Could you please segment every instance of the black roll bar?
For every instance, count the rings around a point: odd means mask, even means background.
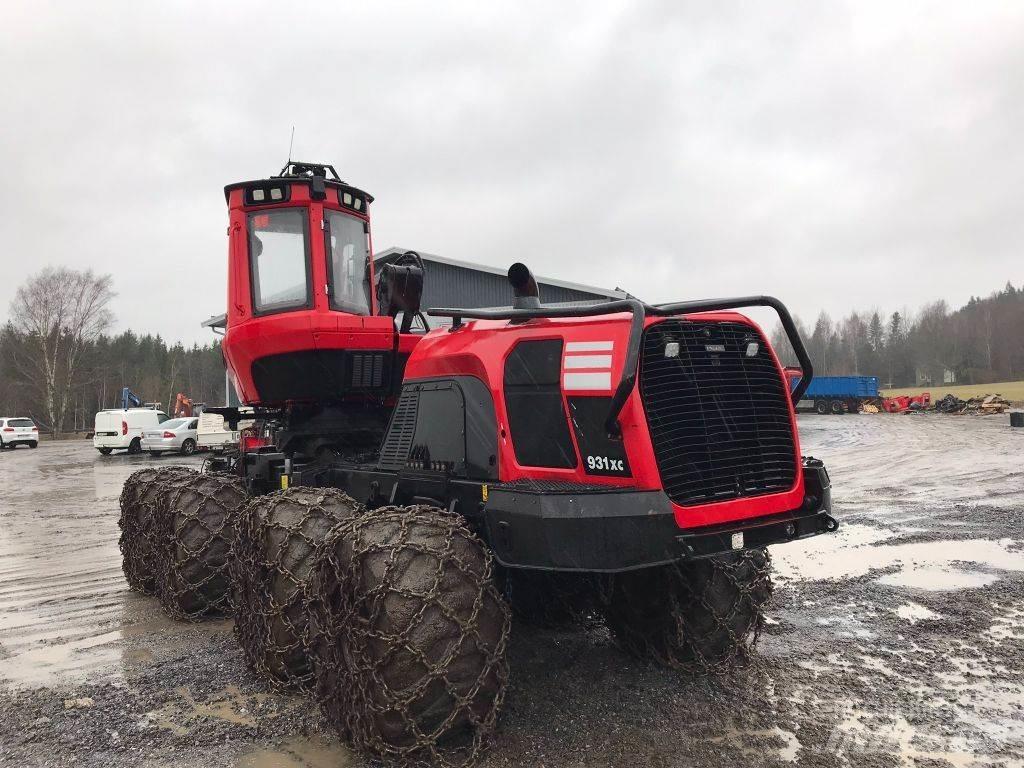
[[[621,380],[616,388],[605,426],[609,435],[619,436],[621,432],[618,417],[636,382],[641,344],[646,316],[666,316],[704,312],[722,311],[754,306],[766,306],[776,311],[801,367],[801,378],[790,394],[794,407],[803,396],[813,377],[813,367],[790,313],[782,302],[771,296],[753,296],[747,297],[700,300],[654,305],[650,305],[635,299],[620,299],[598,304],[568,307],[543,307],[532,309],[513,309],[509,308],[489,309],[431,308],[426,313],[436,317],[452,317],[452,331],[461,328],[464,319],[509,320],[523,321],[531,319],[569,317],[585,317],[628,312],[632,314],[626,357]]]

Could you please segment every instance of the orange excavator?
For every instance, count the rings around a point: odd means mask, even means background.
[[[174,409],[174,418],[185,418],[193,416],[194,405],[193,400],[184,394],[179,392],[176,397]]]

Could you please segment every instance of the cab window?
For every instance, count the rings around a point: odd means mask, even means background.
[[[365,223],[361,220],[338,211],[325,210],[325,229],[330,301],[331,309],[362,315],[370,314],[370,289],[368,277],[368,241]]]
[[[296,208],[256,212],[248,214],[248,238],[253,308],[257,315],[303,308],[311,306],[308,227],[306,210]]]

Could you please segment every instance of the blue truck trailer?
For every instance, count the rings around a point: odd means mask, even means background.
[[[880,398],[877,376],[816,376],[812,380],[802,399],[797,405],[798,410],[812,410],[820,414],[829,414],[858,413],[865,402],[877,402]],[[787,372],[791,391],[800,377],[800,370],[788,368]]]

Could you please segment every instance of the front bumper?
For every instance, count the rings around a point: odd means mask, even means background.
[[[179,451],[181,448],[181,440],[174,438],[143,438],[141,442],[141,447],[143,451]]]
[[[560,488],[541,483],[519,483],[491,487],[483,516],[485,534],[498,561],[505,567],[582,572],[620,572],[746,549],[761,548],[838,530],[838,523],[831,515],[830,481],[821,461],[806,458],[803,464],[805,496],[799,509],[717,525],[682,530],[676,523],[671,503],[663,491],[634,491],[594,486],[582,488]]]

